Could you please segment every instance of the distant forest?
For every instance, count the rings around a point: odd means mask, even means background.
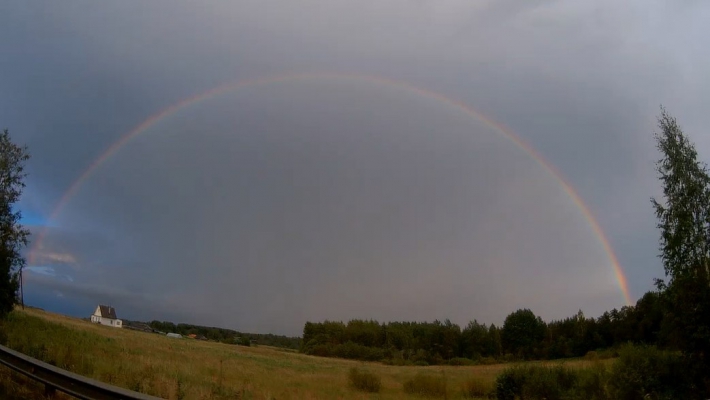
[[[308,321],[304,327],[301,352],[312,355],[372,361],[382,361],[393,364],[409,364],[424,365],[482,363],[501,361],[556,359],[585,356],[589,352],[616,348],[627,343],[656,345],[662,348],[674,349],[678,348],[674,323],[669,318],[661,295],[657,292],[648,292],[633,306],[627,306],[607,312],[597,318],[586,318],[581,311],[572,317],[547,323],[528,309],[520,309],[508,315],[502,326],[481,324],[475,320],[462,329],[448,320],[429,322],[398,322],[380,323],[376,321],[352,320],[347,323],[328,321],[316,323]]]
[[[270,334],[247,333],[229,329],[155,320],[144,324],[153,330],[166,333],[173,332],[186,336],[191,334],[200,335],[209,340],[230,344],[248,345],[255,344],[291,349],[312,355],[369,361],[382,361],[389,364],[410,365],[428,365],[486,363],[517,360],[537,360],[581,357],[591,352],[617,348],[626,343],[655,345],[667,349],[678,349],[679,345],[673,323],[664,308],[665,304],[659,292],[648,292],[633,306],[627,306],[607,312],[597,318],[587,318],[580,310],[575,316],[546,323],[529,309],[520,309],[507,316],[502,326],[489,325],[473,320],[464,329],[448,320],[429,322],[392,322],[382,323],[372,320],[351,320],[345,323],[339,321],[305,322],[302,338]],[[124,321],[130,325],[144,323]]]
[[[168,333],[172,332],[186,336],[192,334],[204,336],[208,340],[216,341],[229,344],[249,345],[253,342],[259,345],[263,345],[298,350],[302,340],[298,337],[289,337],[280,335],[248,333],[228,329],[187,324],[181,323],[175,324],[171,322],[154,320],[146,324],[153,330]]]

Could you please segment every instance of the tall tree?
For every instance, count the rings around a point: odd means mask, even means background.
[[[530,309],[520,309],[506,316],[501,333],[501,338],[503,350],[520,358],[530,359],[536,356],[540,346],[545,336],[546,326],[542,319],[534,314]]]
[[[710,222],[710,193],[708,189],[710,181],[705,164],[700,162],[694,145],[682,131],[675,119],[663,109],[658,121],[661,132],[655,134],[658,148],[663,156],[657,163],[657,170],[663,186],[664,203],[652,199],[661,231],[660,257],[663,261],[666,276],[670,279],[669,284],[686,276],[703,279],[707,279],[710,254],[708,252],[708,222]],[[663,289],[665,282],[657,282]]]
[[[21,224],[21,212],[14,207],[19,200],[25,186],[24,179],[26,175],[24,171],[24,164],[29,158],[27,147],[17,145],[12,141],[7,128],[0,135],[0,317],[6,316],[13,308],[17,301],[17,292],[22,271],[25,261],[21,253],[23,247],[27,245],[29,233]]]
[[[661,231],[660,244],[660,253],[667,281],[657,280],[658,287],[665,290],[664,295],[669,304],[681,349],[695,360],[706,372],[710,371],[710,270],[710,178],[705,164],[699,161],[695,146],[682,131],[675,118],[670,115],[662,108],[658,123],[660,130],[655,136],[662,157],[657,163],[657,171],[663,186],[663,201],[652,200],[658,220],[658,227]]]

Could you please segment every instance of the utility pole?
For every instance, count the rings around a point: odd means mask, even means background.
[[[23,267],[21,267],[20,270],[20,297],[22,310],[24,310],[24,300],[23,281]]]

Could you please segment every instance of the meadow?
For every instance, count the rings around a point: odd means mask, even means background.
[[[186,339],[174,339],[160,335],[98,325],[85,321],[36,309],[15,310],[3,324],[2,339],[7,346],[39,359],[80,374],[122,387],[169,399],[391,399],[412,398],[404,390],[405,383],[418,375],[424,374],[442,379],[445,383],[447,399],[465,398],[463,388],[472,381],[477,385],[492,388],[496,378],[509,364],[466,366],[388,366],[383,364],[317,357],[265,346],[247,347]],[[0,376],[7,398],[29,398],[34,393],[41,393],[41,386],[32,384],[3,368]],[[348,374],[353,367],[373,373],[381,379],[381,389],[379,393],[368,394],[349,387]],[[592,361],[578,360],[531,362],[526,364],[563,365],[571,369],[585,368],[591,365]]]

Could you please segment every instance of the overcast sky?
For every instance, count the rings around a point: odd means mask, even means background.
[[[496,129],[436,99],[373,80],[318,78],[249,86],[197,102],[151,126],[98,167],[53,220],[49,218],[65,191],[109,146],[150,116],[177,102],[228,82],[307,73],[367,75],[406,83],[460,101],[510,128],[554,166],[581,196],[606,234],[627,276],[634,302],[664,273],[657,255],[658,234],[649,198],[659,193],[653,162],[658,157],[652,137],[661,103],[676,116],[705,159],[710,159],[709,115],[710,95],[710,3],[699,1],[419,1],[149,1],[72,1],[3,2],[0,9],[0,125],[31,150],[26,190],[20,206],[36,240],[40,230],[48,232],[26,274],[26,301],[50,310],[86,317],[98,303],[111,303],[122,318],[171,320],[221,326],[247,331],[300,335],[304,322],[327,319],[430,320],[447,318],[464,326],[470,319],[499,324],[512,311],[526,306],[547,320],[571,316],[580,309],[590,317],[626,303],[601,240],[556,177]]]

